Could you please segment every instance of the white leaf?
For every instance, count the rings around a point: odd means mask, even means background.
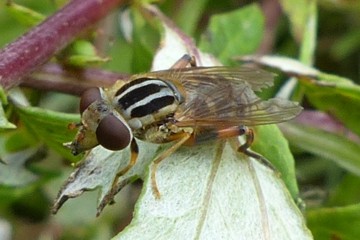
[[[287,239],[312,239],[310,232],[306,227],[301,213],[297,208],[279,176],[270,169],[260,164],[255,160],[236,152],[227,143],[225,147],[221,143],[217,144],[213,143],[192,148],[183,148],[161,163],[157,172],[157,184],[161,193],[161,198],[156,201],[151,190],[149,176],[146,180],[141,197],[137,204],[134,218],[130,225],[114,239],[230,239]]]
[[[301,76],[305,76],[314,77],[318,76],[319,72],[317,69],[311,67],[304,64],[297,60],[285,57],[279,56],[244,56],[237,59],[239,59],[239,60],[252,62],[266,66],[279,69],[279,70],[290,75]]]
[[[178,60],[185,54],[195,57],[197,66],[220,66],[221,64],[218,60],[208,53],[204,53],[199,50],[191,38],[185,34],[178,28],[165,16],[156,8],[152,6],[147,6],[146,10],[157,17],[161,22],[163,29],[163,35],[160,47],[157,52],[154,58],[152,66],[153,71],[157,70],[161,70],[168,69]]]
[[[111,151],[99,146],[91,150],[85,158],[67,180],[60,191],[53,205],[53,212],[56,213],[57,211],[68,198],[74,198],[80,195],[85,191],[93,190],[99,187],[101,192],[99,199],[99,204],[104,203],[104,199],[111,189],[113,181],[117,173],[123,169],[128,163],[130,159],[130,154],[128,148],[121,151]],[[158,147],[158,145],[138,141],[140,150],[137,164],[125,174],[119,178],[119,182],[123,181],[134,176],[141,177],[144,173],[149,163],[153,159]],[[100,213],[102,208],[97,212]]]

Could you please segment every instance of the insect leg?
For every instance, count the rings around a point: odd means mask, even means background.
[[[158,166],[162,160],[163,160],[174,152],[186,142],[191,136],[191,134],[186,132],[182,132],[173,136],[176,136],[176,138],[181,139],[168,149],[163,152],[158,156],[156,157],[151,166],[151,171],[150,169],[151,177],[151,185],[153,193],[156,199],[160,199],[160,192],[157,186],[156,179],[156,171]]]
[[[245,143],[243,145],[239,146],[238,151],[243,153],[251,157],[252,157],[258,161],[262,164],[268,167],[276,172],[277,171],[275,167],[273,166],[271,162],[270,162],[265,158],[259,154],[256,153],[251,151],[248,149],[252,144],[254,140],[254,133],[252,129],[248,128],[245,126],[239,126],[241,127],[246,139]]]
[[[126,185],[130,182],[130,177],[123,179],[119,184],[118,179],[122,176],[134,166],[137,160],[138,154],[138,146],[135,139],[133,138],[131,142],[130,147],[131,152],[130,161],[127,166],[120,171],[116,174],[112,184],[112,186],[110,190],[105,196],[99,205],[97,215],[99,215],[102,210],[106,205],[110,203],[110,204],[114,202],[114,196]]]
[[[118,180],[121,176],[122,176],[134,166],[137,160],[139,151],[138,148],[138,146],[135,139],[133,138],[131,142],[130,147],[131,153],[130,160],[127,166],[117,173],[113,182],[112,186],[112,190],[115,190]]]
[[[242,125],[240,126],[231,127],[219,130],[213,129],[195,134],[192,135],[184,145],[192,145],[203,142],[213,139],[225,139],[238,136],[245,135],[246,140],[245,143],[238,147],[238,151],[243,153],[249,156],[254,158],[262,164],[266,166],[275,171],[276,171],[275,167],[265,158],[259,154],[256,153],[249,150],[249,148],[252,144],[254,140],[254,134],[253,130],[245,126]]]
[[[190,56],[191,55],[186,54],[184,55],[172,65],[171,69],[185,68],[186,67],[190,64],[191,67],[195,67],[196,65],[195,58]]]
[[[238,136],[245,134],[245,132],[243,126],[233,126],[235,127],[230,127],[222,129],[208,128],[210,129],[203,129],[200,131],[194,132],[188,140],[184,145],[186,145],[190,146],[216,139],[225,139]]]

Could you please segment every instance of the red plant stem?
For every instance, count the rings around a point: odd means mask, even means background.
[[[261,5],[265,18],[265,28],[264,37],[262,42],[257,52],[258,55],[263,55],[271,53],[273,49],[275,42],[276,34],[276,29],[278,26],[280,19],[282,15],[281,8],[280,4],[278,0],[265,0],[267,1],[262,1]]]
[[[12,43],[8,45],[0,51],[0,85],[6,89],[16,86],[22,82],[22,79],[48,60],[58,51],[63,48],[75,38],[80,33],[99,20],[118,5],[125,0],[73,0],[53,15],[48,18],[43,22]]]

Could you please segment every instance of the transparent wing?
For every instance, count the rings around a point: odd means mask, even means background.
[[[218,66],[216,67],[197,67],[176,69],[172,69],[147,73],[146,76],[152,76],[157,77],[162,79],[164,78],[172,81],[179,82],[187,85],[187,88],[196,88],[199,82],[211,84],[215,84],[220,81],[229,81],[235,85],[247,83],[250,86],[252,90],[257,91],[272,86],[273,82],[274,74],[263,70],[249,67],[228,67]]]
[[[254,92],[266,87],[272,86],[273,78],[272,74],[262,70],[249,68],[211,67],[197,67],[195,68],[173,69],[162,71],[154,72],[146,74],[146,77],[155,78],[170,81],[182,88],[186,95],[186,99],[180,111],[176,113],[177,125],[182,126],[204,126],[220,128],[238,125],[245,125],[249,126],[276,123],[286,121],[293,118],[299,114],[302,109],[298,104],[284,99],[273,98],[265,101],[260,99]]]

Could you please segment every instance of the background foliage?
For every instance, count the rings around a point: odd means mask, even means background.
[[[358,225],[360,221],[360,144],[359,110],[360,105],[359,70],[360,34],[360,4],[356,1],[298,1],[292,0],[270,1],[246,1],[184,0],[180,1],[163,1],[156,4],[161,11],[172,19],[181,30],[192,37],[201,50],[210,52],[225,65],[239,65],[234,57],[257,54],[283,56],[280,62],[273,58],[251,60],[271,68],[279,74],[275,87],[262,93],[263,98],[286,92],[286,87],[297,81],[287,79],[293,76],[297,77],[298,82],[293,99],[301,102],[306,110],[295,123],[285,125],[281,128],[290,145],[295,158],[297,183],[285,181],[293,197],[299,196],[307,207],[302,212],[315,239],[358,239],[360,235]],[[142,184],[139,180],[127,187],[116,196],[116,204],[105,209],[101,216],[95,219],[98,192],[89,192],[66,203],[56,216],[51,215],[49,209],[61,186],[72,170],[70,162],[78,162],[60,143],[69,141],[74,134],[66,129],[67,123],[79,121],[78,114],[69,114],[76,111],[78,98],[66,94],[25,88],[15,99],[19,101],[4,105],[4,114],[10,122],[1,118],[0,125],[5,129],[17,126],[16,130],[0,130],[0,155],[4,164],[0,164],[0,224],[5,233],[9,226],[14,239],[107,239],[117,234],[131,221],[134,204],[139,194]],[[135,6],[142,4],[138,2],[133,4],[131,10],[123,8],[112,14],[98,26],[96,34],[86,34],[84,38],[93,41],[93,46],[86,42],[78,47],[69,48],[56,58],[60,61],[79,66],[96,66],[102,69],[123,73],[145,72],[149,70],[163,34],[163,30]],[[42,1],[20,0],[15,2],[38,12],[25,16],[17,10],[5,8],[4,3],[0,8],[0,47],[10,43],[46,16],[56,12],[66,1]],[[279,134],[275,129],[257,128],[257,136],[266,136],[254,145],[254,149],[269,157],[281,158],[281,152],[265,150],[275,142],[266,137],[270,132],[275,135]],[[22,92],[26,97],[29,103],[23,104]],[[2,97],[4,104],[6,98],[4,93]],[[305,66],[314,66],[310,70]],[[289,59],[297,61],[297,65]]]

